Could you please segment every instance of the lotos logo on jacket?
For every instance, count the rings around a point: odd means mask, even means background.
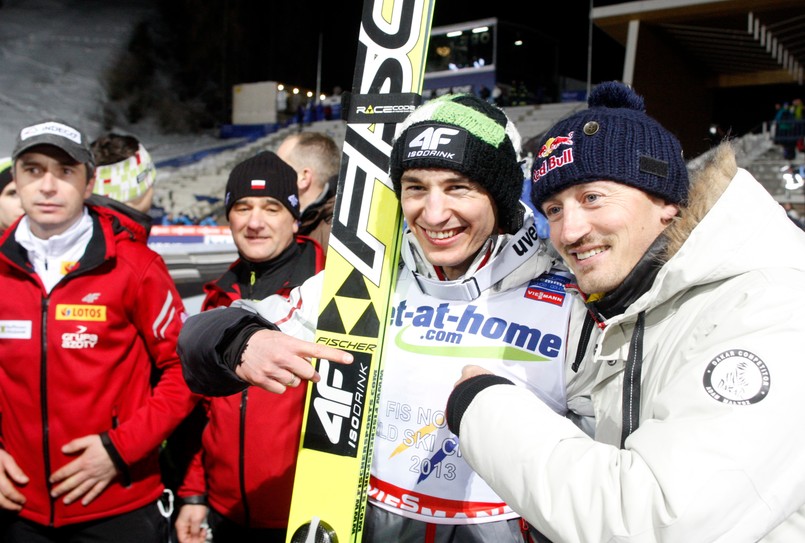
[[[105,322],[107,319],[107,307],[103,305],[64,304],[57,304],[55,318],[57,320],[69,320],[88,321]]]

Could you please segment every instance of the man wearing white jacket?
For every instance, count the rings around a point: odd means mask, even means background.
[[[595,417],[593,438],[553,411],[539,399],[475,367],[466,367],[446,409],[450,428],[458,435],[465,459],[507,503],[554,542],[772,542],[805,541],[805,430],[797,416],[805,409],[803,345],[805,331],[805,235],[794,226],[777,203],[747,171],[738,168],[728,143],[715,150],[689,180],[677,138],[644,113],[642,98],[623,84],[607,83],[592,93],[589,107],[552,127],[532,170],[532,200],[550,221],[551,239],[576,276],[580,296],[585,297],[590,315],[578,356],[568,361],[568,403],[577,413]]]

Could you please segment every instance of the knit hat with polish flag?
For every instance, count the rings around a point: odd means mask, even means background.
[[[234,167],[229,176],[226,187],[225,200],[225,206],[227,218],[232,207],[239,199],[247,197],[268,197],[273,198],[282,203],[289,211],[295,219],[299,219],[300,213],[296,171],[271,151],[265,151],[243,161]]]

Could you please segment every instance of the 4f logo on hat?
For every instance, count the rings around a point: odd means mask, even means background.
[[[467,134],[465,130],[443,125],[422,125],[410,128],[406,135],[406,150],[402,161],[427,158],[441,159],[459,164],[463,163],[463,158]]]

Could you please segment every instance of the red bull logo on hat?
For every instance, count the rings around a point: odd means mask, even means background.
[[[573,145],[573,130],[565,136],[558,136],[549,138],[541,148],[537,156],[540,158],[546,158],[552,154],[560,145]]]
[[[574,132],[572,131],[565,136],[550,137],[541,148],[536,159],[545,158],[539,165],[534,167],[532,175],[532,182],[536,182],[548,173],[553,170],[574,162],[573,149],[573,138]],[[568,146],[559,154],[552,154],[561,146]]]

